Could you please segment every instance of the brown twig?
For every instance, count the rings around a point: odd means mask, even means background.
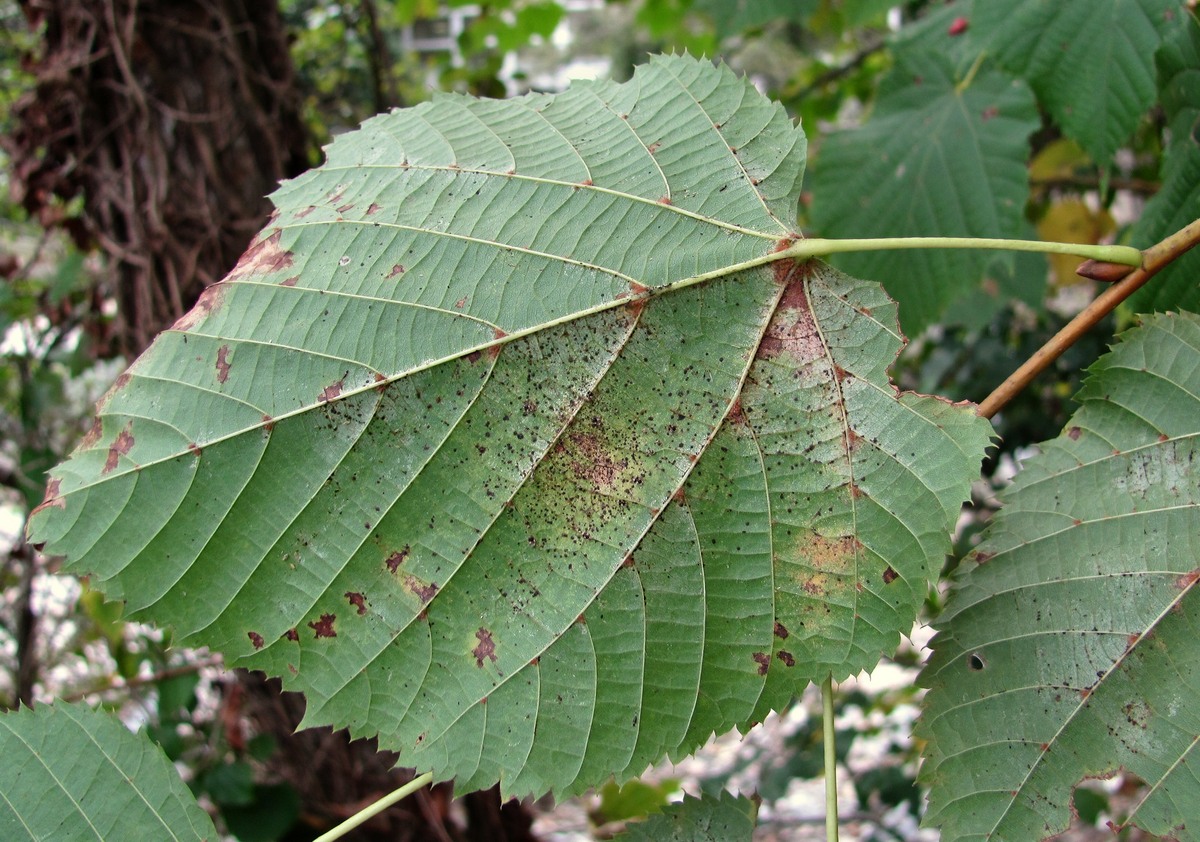
[[[124,680],[112,678],[107,684],[61,696],[59,701],[72,702],[79,701],[89,696],[109,692],[127,690],[180,676],[198,672],[208,667],[223,667],[223,658],[217,654],[208,658],[192,663],[164,669],[151,675],[136,677]]]
[[[1200,242],[1200,218],[1143,252],[1143,264],[1119,282],[1108,288],[1037,351],[982,402],[977,409],[978,415],[990,419],[1034,379],[1082,336],[1163,268]]]

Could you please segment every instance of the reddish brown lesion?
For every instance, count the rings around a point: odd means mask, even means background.
[[[350,605],[356,609],[356,613],[361,616],[367,614],[367,606],[365,596],[359,592],[346,592],[344,595],[347,599]]]
[[[135,443],[131,428],[131,421],[118,435],[109,447],[106,461],[101,473],[106,474],[116,469],[119,464],[120,456],[128,455]]]
[[[573,433],[568,436],[571,457],[570,468],[577,478],[600,490],[611,490],[618,482],[622,474],[629,466],[628,460],[616,458],[598,437],[589,433]]]
[[[752,655],[754,662],[758,665],[757,670],[757,674],[764,677],[768,671],[770,663],[770,658],[768,654],[764,652],[756,652]]]
[[[218,383],[224,384],[227,381],[231,367],[229,360],[230,347],[226,344],[222,344],[218,349],[216,362],[217,378]]]
[[[186,331],[192,329],[210,314],[219,308],[225,296],[228,286],[226,280],[215,284],[205,289],[193,307],[173,324],[170,330],[175,331]],[[233,277],[233,273],[225,279],[228,280]]]
[[[48,508],[57,508],[66,509],[66,504],[65,499],[59,496],[60,492],[60,479],[55,477],[48,480],[43,500],[38,506],[33,509],[31,516],[36,514]]]
[[[344,378],[338,380],[324,388],[317,399],[322,402],[328,402],[334,400],[342,393],[344,381]]]
[[[497,662],[496,647],[491,631],[481,626],[475,634],[478,644],[471,650],[471,654],[475,657],[477,668],[482,668],[486,659],[492,662]]]
[[[269,234],[256,237],[230,273],[226,277],[225,282],[234,281],[248,276],[269,274],[293,266],[294,256],[291,251],[282,249],[280,245],[282,230],[277,228]]]
[[[439,589],[437,583],[426,582],[411,574],[405,574],[402,581],[404,587],[416,596],[421,601],[422,605],[429,603],[436,595]]]
[[[314,638],[331,638],[337,636],[334,626],[336,615],[331,613],[321,614],[318,620],[307,624],[314,632]]]

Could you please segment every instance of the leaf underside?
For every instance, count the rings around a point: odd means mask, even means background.
[[[681,57],[657,59],[626,84],[578,84],[562,94],[496,102],[450,97],[376,118],[329,147],[327,163],[276,192],[277,215],[233,272],[124,374],[102,405],[91,435],[56,472],[31,532],[134,611],[307,694],[307,724],[345,726],[467,790],[501,784],[506,794],[579,791],[612,775],[626,777],[785,705],[810,680],[868,669],[910,629],[991,429],[967,407],[895,391],[885,370],[900,348],[893,305],[875,284],[855,280],[817,263],[760,265],[793,236],[805,141],[783,112],[726,69]]]
[[[113,716],[78,705],[58,704],[0,714],[0,720],[0,836],[6,840],[94,840],[137,839],[214,840],[218,837],[209,816],[202,810],[165,755],[143,735],[133,734]]]
[[[1082,405],[1061,435],[1025,464],[981,546],[963,563],[967,572],[950,599],[921,682],[930,688],[918,733],[929,740],[922,778],[932,787],[927,822],[941,827],[944,839],[1040,840],[1068,828],[1073,785],[1087,778],[1108,777],[1123,769],[1146,782],[1146,793],[1127,822],[1170,839],[1200,839],[1196,808],[1200,801],[1200,606],[1196,542],[1200,529],[1200,474],[1193,465],[1200,454],[1200,316],[1152,316],[1097,363],[1077,398]]]
[[[662,812],[650,816],[643,821],[631,824],[626,830],[613,838],[615,842],[751,842],[755,825],[756,806],[750,799],[723,792],[719,796],[685,797],[682,802],[665,807]]]

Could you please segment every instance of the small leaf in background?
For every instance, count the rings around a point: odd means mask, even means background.
[[[757,806],[748,798],[723,793],[717,797],[705,795],[701,799],[686,795],[682,802],[673,805],[639,823],[632,825],[614,838],[614,842],[750,842],[756,822]]]
[[[1160,97],[1170,130],[1170,142],[1163,154],[1162,187],[1149,201],[1131,236],[1131,241],[1142,247],[1155,243],[1200,217],[1200,23],[1193,12],[1185,15],[1186,23],[1157,54],[1157,63]],[[1135,311],[1200,310],[1200,250],[1195,248],[1175,261],[1130,298],[1129,307]]]
[[[302,806],[300,797],[290,785],[284,784],[254,786],[251,800],[243,805],[221,805],[221,816],[230,832],[241,842],[274,842],[282,837],[299,819]]]
[[[221,763],[209,770],[201,779],[201,786],[218,805],[245,806],[253,802],[255,788],[252,769],[247,763],[236,761]]]
[[[1195,752],[1200,726],[1200,593],[1195,540],[1200,529],[1200,347],[1200,316],[1182,314],[1149,316],[1094,365],[1077,399],[1081,405],[1059,437],[1045,444],[1002,495],[1004,506],[985,534],[984,542],[963,561],[961,578],[947,602],[921,682],[930,688],[917,734],[927,740],[921,778],[931,789],[927,822],[942,829],[943,839],[980,838],[1035,840],[1066,830],[1070,821],[1072,792],[1080,781],[1124,771],[1145,780],[1148,789],[1127,821],[1153,834],[1196,839],[1195,805],[1200,804],[1200,771]]]
[[[674,779],[665,779],[656,784],[647,783],[639,779],[632,779],[620,786],[611,780],[600,789],[600,804],[591,818],[597,824],[645,817],[652,813],[657,812],[670,803],[670,797],[679,791],[679,781]]]
[[[713,20],[718,36],[740,33],[777,20],[798,23],[810,16],[818,8],[819,0],[693,0],[692,8],[708,16]]]
[[[811,227],[818,236],[841,237],[966,236],[981,237],[1019,237],[1028,190],[1026,164],[1028,137],[1039,125],[1032,93],[1006,75],[984,65],[966,85],[946,56],[914,47],[897,51],[895,67],[881,85],[874,112],[862,127],[826,135],[816,157],[811,178]],[[881,281],[900,305],[901,326],[912,336],[939,318],[953,301],[978,284],[994,255],[982,251],[923,250],[863,253],[841,256],[835,263],[852,274]]]
[[[1098,163],[1107,163],[1115,151],[1127,140],[1155,98],[1154,55],[1165,36],[1186,12],[1176,0],[976,0],[969,15],[973,40],[1003,66],[1027,80],[1066,135],[1079,143]]]
[[[113,716],[73,704],[58,704],[0,714],[0,837],[5,840],[90,839],[114,840],[163,838],[211,842],[217,838],[215,828],[165,756],[145,735],[133,734]]]

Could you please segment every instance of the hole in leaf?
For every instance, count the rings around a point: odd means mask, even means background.
[[[981,671],[986,668],[986,663],[982,657],[976,653],[973,653],[968,656],[968,666],[971,671]]]

